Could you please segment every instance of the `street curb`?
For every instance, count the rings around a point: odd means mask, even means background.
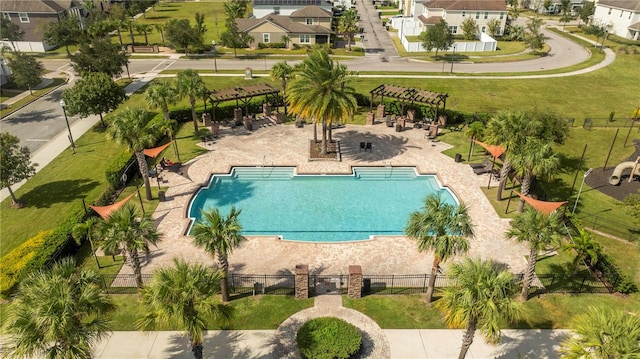
[[[14,109],[5,115],[0,118],[0,121],[5,119],[10,116],[16,112],[29,105],[40,98],[45,96],[58,89],[64,85],[68,84],[68,77],[65,81],[58,85],[45,92],[42,93],[38,96],[25,103],[19,107]],[[53,79],[58,78],[62,79],[63,78],[57,77]]]

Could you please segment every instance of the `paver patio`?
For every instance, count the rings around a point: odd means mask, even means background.
[[[350,125],[333,131],[334,138],[341,141],[342,161],[309,161],[309,141],[313,136],[313,126],[298,128],[292,125],[269,125],[250,132],[240,128],[223,128],[221,138],[206,147],[210,150],[188,163],[186,176],[164,171],[163,177],[169,187],[166,201],[160,203],[153,215],[164,238],[157,249],[153,249],[143,268],[143,273],[150,273],[156,268],[171,264],[173,257],[180,257],[189,261],[214,262],[203,250],[193,246],[191,237],[183,235],[189,223],[185,216],[190,198],[200,186],[209,180],[211,173],[228,173],[232,166],[296,166],[298,173],[351,173],[351,166],[415,166],[421,174],[437,174],[442,185],[449,186],[459,199],[468,204],[476,235],[470,242],[469,256],[495,260],[507,265],[512,272],[521,273],[525,266],[526,247],[505,238],[504,234],[508,227],[508,220],[499,217],[481,190],[487,183],[488,175],[475,175],[467,164],[457,162],[440,152],[451,147],[443,142],[425,140],[425,130],[410,128],[402,132],[396,132],[382,123],[371,126]],[[415,242],[400,236],[385,236],[365,241],[341,243],[306,243],[280,240],[276,237],[250,237],[246,244],[235,250],[229,258],[231,272],[251,274],[292,273],[296,264],[308,264],[311,274],[345,274],[349,265],[361,265],[364,274],[412,274],[429,273],[432,263],[432,254],[417,252]],[[374,144],[371,152],[360,151],[359,144],[364,141]],[[288,198],[273,198],[274,210]],[[384,215],[385,203],[380,203],[379,214]],[[122,273],[131,273],[131,269],[124,265]]]

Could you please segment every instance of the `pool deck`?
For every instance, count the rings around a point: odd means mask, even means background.
[[[298,173],[351,173],[351,166],[415,166],[421,174],[436,174],[442,185],[449,187],[459,199],[469,205],[469,212],[474,225],[475,238],[470,241],[469,257],[490,259],[506,264],[513,273],[522,273],[525,266],[526,247],[506,239],[504,234],[508,227],[508,220],[499,217],[481,190],[488,182],[488,175],[476,175],[468,164],[458,163],[441,152],[451,147],[444,143],[425,139],[425,130],[409,128],[401,133],[381,123],[371,126],[348,125],[343,128],[333,130],[333,137],[341,142],[342,161],[309,161],[309,140],[313,138],[313,126],[296,127],[292,125],[267,125],[268,121],[260,121],[264,125],[251,132],[238,128],[223,128],[221,138],[205,147],[210,151],[183,165],[183,174],[164,171],[162,177],[168,187],[167,201],[160,203],[153,215],[164,238],[143,264],[143,273],[150,273],[156,268],[171,264],[174,257],[211,264],[213,260],[203,250],[193,246],[191,238],[183,235],[188,223],[186,216],[188,203],[193,193],[208,181],[212,173],[228,173],[232,166],[296,166]],[[415,242],[403,237],[378,237],[373,240],[344,243],[311,243],[283,241],[273,237],[250,237],[245,244],[233,252],[229,258],[231,272],[250,274],[270,274],[293,273],[296,264],[308,264],[310,273],[328,275],[348,273],[348,265],[361,265],[364,274],[421,274],[430,272],[433,257],[431,253],[418,253]],[[359,142],[372,142],[372,152],[360,151]],[[287,198],[273,198],[273,207],[276,211],[279,203]],[[385,216],[385,203],[380,203],[378,212],[380,216]],[[131,273],[129,266],[123,266],[122,273]]]

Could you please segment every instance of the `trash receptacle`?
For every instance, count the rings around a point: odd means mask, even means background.
[[[396,132],[402,132],[403,128],[404,127],[400,124],[397,124],[395,128]]]
[[[162,202],[166,201],[166,196],[164,191],[159,191],[158,194],[158,199],[161,203]]]
[[[362,295],[366,295],[371,293],[371,279],[367,278],[364,278],[363,280]]]
[[[458,153],[456,154],[455,155],[455,162],[458,163],[462,162],[462,155]]]
[[[254,296],[259,294],[263,294],[263,287],[261,283],[256,282],[253,286],[253,294]]]

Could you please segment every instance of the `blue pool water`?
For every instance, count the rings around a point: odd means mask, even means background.
[[[243,211],[239,218],[243,228],[243,235],[279,235],[285,239],[316,242],[332,242],[362,240],[369,239],[371,235],[401,235],[411,213],[422,208],[424,198],[429,194],[440,192],[446,203],[457,204],[457,200],[451,191],[440,186],[435,176],[419,176],[413,168],[386,167],[354,168],[353,175],[294,175],[294,167],[235,167],[230,174],[212,176],[209,186],[200,190],[191,201],[188,212],[193,221],[200,218],[201,209],[219,208],[221,214],[227,215],[232,205]]]

